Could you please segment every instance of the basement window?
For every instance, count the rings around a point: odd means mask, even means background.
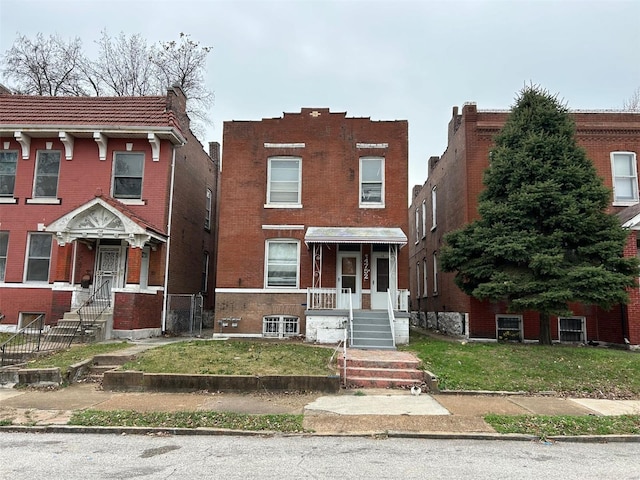
[[[263,317],[263,337],[270,337],[281,338],[299,335],[300,329],[299,318],[294,316],[276,315]]]
[[[585,317],[558,317],[559,327],[559,338],[560,342],[577,343],[586,343],[586,321]]]
[[[523,338],[523,332],[522,315],[496,315],[496,335],[498,341],[512,341],[521,342]]]

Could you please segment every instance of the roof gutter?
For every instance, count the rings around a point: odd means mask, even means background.
[[[168,305],[168,288],[169,266],[170,257],[171,237],[172,216],[173,208],[174,187],[175,179],[176,146],[172,147],[171,178],[169,204],[168,218],[166,247],[165,270],[164,279],[162,319],[162,332],[166,332],[166,324]]]

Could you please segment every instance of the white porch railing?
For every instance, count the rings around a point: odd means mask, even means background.
[[[388,315],[390,326],[392,340],[394,348],[396,346],[395,333],[395,323],[394,304],[390,290],[387,290],[387,298],[388,300],[387,305]]]
[[[343,289],[339,292],[334,288],[307,288],[307,309],[312,310],[327,310],[342,309],[346,310],[350,304],[351,296],[351,289]],[[395,291],[395,295],[390,294],[394,301],[393,306],[394,310],[398,311],[409,312],[408,289],[399,289]]]
[[[339,293],[336,288],[307,288],[307,309],[312,310],[323,310],[346,309],[349,307],[351,300],[351,289],[341,289]]]

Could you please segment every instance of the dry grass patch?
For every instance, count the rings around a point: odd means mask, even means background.
[[[212,341],[187,341],[169,344],[143,352],[135,360],[124,365],[123,369],[141,371],[148,373],[211,374],[216,375],[331,375],[336,373],[336,365],[328,365],[334,349],[317,347],[287,342]]]

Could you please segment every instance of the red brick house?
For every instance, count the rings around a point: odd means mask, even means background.
[[[406,213],[408,182],[408,125],[406,121],[373,121],[368,118],[352,118],[324,109],[305,108],[299,113],[285,113],[283,117],[251,121],[232,121],[224,123],[220,207],[220,222],[216,298],[216,330],[226,335],[250,335],[270,337],[305,336],[307,341],[334,342],[342,340],[351,310],[356,317],[351,324],[364,325],[359,316],[378,317],[398,344],[408,341],[407,290],[408,286],[406,237],[407,227]],[[352,343],[383,346],[384,342],[370,342],[357,334]]]
[[[35,316],[44,314],[46,324],[55,324],[65,313],[77,308],[88,295],[87,282],[96,287],[105,284],[112,299],[112,324],[107,326],[108,337],[139,337],[159,334],[165,328],[167,294],[204,294],[204,309],[213,309],[214,291],[216,217],[215,204],[218,176],[218,144],[211,144],[209,155],[190,131],[185,97],[180,88],[174,87],[164,96],[126,97],[50,97],[1,94],[0,99],[0,311],[5,317],[1,326],[9,329],[24,325]]]
[[[537,312],[508,313],[505,305],[479,301],[464,294],[454,283],[453,274],[440,272],[438,265],[438,253],[445,234],[477,218],[477,198],[483,187],[483,173],[489,164],[489,151],[493,144],[493,138],[504,125],[509,111],[479,111],[474,104],[465,104],[460,112],[455,106],[448,128],[448,146],[442,157],[431,157],[428,163],[429,175],[424,185],[415,186],[409,211],[410,225],[410,260],[411,308],[422,315],[420,321],[445,332],[472,338],[494,339],[506,332],[514,332],[525,340],[538,338],[539,326]],[[640,225],[637,154],[640,150],[640,114],[629,112],[577,112],[572,113],[576,126],[576,140],[586,151],[604,182],[613,192],[610,212],[618,215],[622,225],[630,230],[625,255],[637,256]],[[640,291],[634,288],[630,293],[630,304],[618,306],[608,311],[590,305],[571,305],[574,316],[552,320],[552,338],[559,341],[576,342],[598,341],[619,344],[628,343],[640,345]]]

